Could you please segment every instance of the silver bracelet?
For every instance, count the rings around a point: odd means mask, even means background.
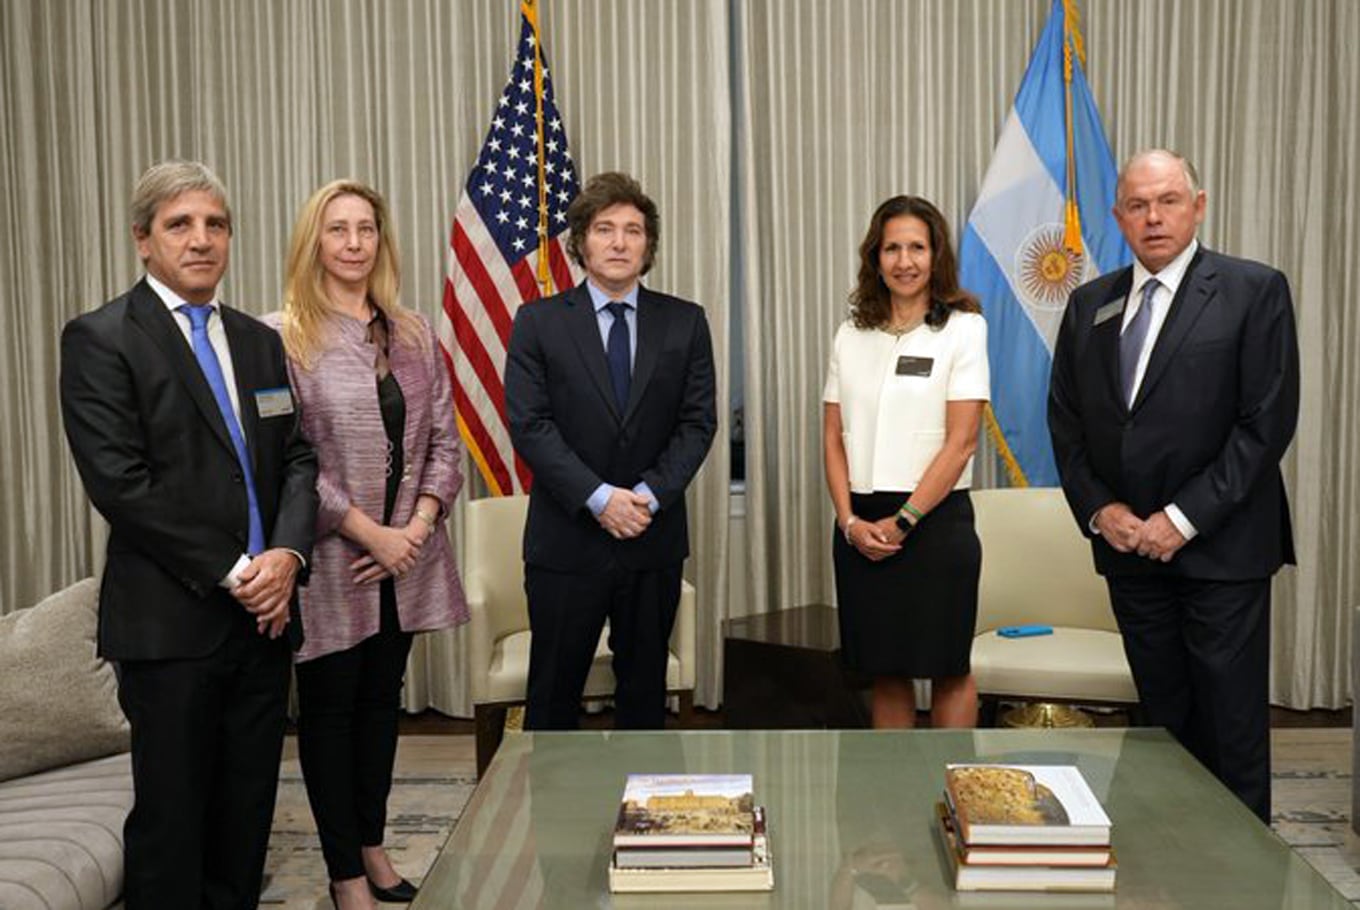
[[[857,516],[852,514],[846,521],[844,526],[843,533],[846,543],[853,546],[853,542],[851,538],[851,529],[858,520]]]

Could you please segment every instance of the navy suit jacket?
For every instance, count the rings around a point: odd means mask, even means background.
[[[515,316],[505,367],[506,407],[513,445],[534,474],[523,546],[525,563],[558,571],[589,572],[616,565],[640,571],[683,562],[689,551],[684,492],[705,458],[716,430],[715,377],[711,340],[703,309],[696,304],[640,287],[637,314],[637,345],[628,405],[621,414],[615,402],[597,318],[585,283],[558,295],[521,306]],[[639,537],[620,541],[603,530],[584,503],[601,482],[629,489],[645,481],[661,505],[650,525]]]
[[[100,598],[99,644],[102,655],[117,660],[191,658],[209,655],[247,612],[219,583],[247,548],[248,504],[241,469],[224,421],[194,353],[163,302],[144,280],[125,294],[68,323],[62,334],[60,389],[64,424],[72,452],[89,497],[111,526]],[[220,312],[231,353],[240,410],[268,547],[287,547],[310,559],[317,506],[315,455],[299,431],[298,413],[260,418],[254,397],[257,391],[289,387],[282,344],[277,332],[253,318],[222,305]],[[288,631],[296,645],[302,628],[295,613]]]
[[[1295,431],[1299,404],[1298,350],[1290,291],[1284,274],[1265,265],[1200,248],[1192,259],[1152,350],[1146,374],[1130,408],[1119,390],[1118,349],[1122,307],[1132,283],[1132,267],[1105,275],[1076,289],[1069,299],[1055,349],[1048,408],[1049,426],[1062,485],[1077,522],[1092,541],[1097,569],[1104,575],[1167,574],[1207,580],[1244,580],[1268,577],[1294,556],[1289,510],[1279,463]],[[1124,501],[1142,519],[1175,502],[1199,533],[1167,563],[1116,551],[1088,528],[1093,513],[1111,501]]]

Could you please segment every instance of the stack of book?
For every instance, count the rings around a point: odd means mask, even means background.
[[[615,892],[742,891],[768,891],[774,887],[764,809],[754,804],[751,775],[701,775],[633,774],[627,778],[613,837],[613,856],[609,871],[610,889]]]
[[[951,764],[946,767],[944,802],[937,805],[938,825],[959,891],[1064,891],[1113,892],[1117,866],[1111,843],[1111,821],[1077,768],[1070,766],[1025,766],[978,764]]]

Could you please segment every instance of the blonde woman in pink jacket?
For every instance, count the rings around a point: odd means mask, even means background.
[[[413,633],[459,625],[468,615],[444,522],[462,481],[450,383],[433,331],[424,317],[398,304],[399,262],[386,204],[378,193],[362,183],[343,179],[323,186],[306,202],[295,225],[288,257],[284,309],[269,319],[282,334],[305,434],[318,453],[320,502],[309,584],[301,592],[304,644],[297,656],[300,760],[331,883],[331,897],[341,910],[375,907],[374,901],[410,902],[417,889],[395,871],[382,844],[396,743],[400,690]]]

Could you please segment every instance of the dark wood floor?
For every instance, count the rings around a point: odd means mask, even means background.
[[[400,722],[400,732],[406,734],[437,735],[471,735],[475,732],[472,719],[453,718],[431,710],[414,715],[403,715]],[[1351,723],[1352,709],[1299,711],[1276,707],[1271,708],[1271,725],[1276,728],[1319,727],[1349,727]],[[724,725],[722,710],[710,711],[696,706],[689,729],[722,729]],[[584,713],[580,716],[583,729],[612,729],[613,723],[612,712],[607,710],[596,714]],[[1126,712],[1116,710],[1106,713],[1092,714],[1098,726],[1126,726],[1129,720]],[[681,728],[673,715],[668,717],[667,729]],[[928,716],[921,714],[921,726],[928,726]]]

